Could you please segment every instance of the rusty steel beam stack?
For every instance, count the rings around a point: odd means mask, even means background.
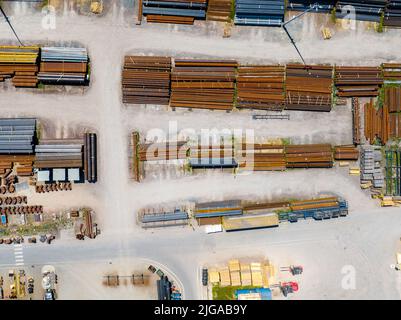
[[[356,67],[342,66],[335,66],[335,83],[337,91],[337,96],[342,97],[374,97],[378,96],[380,87],[382,86],[383,82],[382,72],[380,67],[368,67],[360,66]]]
[[[335,146],[334,149],[334,159],[337,160],[351,160],[355,161],[358,160],[359,156],[359,151],[355,146],[351,145],[347,146]]]
[[[173,16],[153,15],[147,15],[145,20],[149,23],[165,23],[176,24],[193,25],[194,21],[194,17],[189,17]]]
[[[256,66],[241,66],[238,68],[237,83],[237,102],[236,107],[239,108],[264,109],[271,110],[281,110],[284,108],[285,98],[285,87],[284,83],[285,73],[285,67],[280,65],[264,66]]]
[[[385,82],[397,82],[401,81],[401,64],[399,63],[383,63],[382,66],[383,73],[383,77]]]
[[[175,59],[175,66],[172,71],[171,78],[171,94],[170,107],[181,107],[207,109],[225,110],[229,110],[233,109],[235,89],[235,83],[237,62],[232,60],[203,60],[181,59]]]
[[[207,8],[206,19],[210,21],[216,21],[227,22],[231,21],[230,14],[231,16],[232,4],[232,0],[209,0]]]
[[[0,155],[0,174],[4,174],[8,171],[11,172],[14,167],[14,166],[18,164],[17,171],[17,175],[20,176],[28,176],[32,175],[32,170],[33,170],[32,166],[35,159],[35,155]]]
[[[169,103],[170,91],[170,83],[171,61],[171,57],[156,57],[134,56],[126,56],[124,60],[124,68],[122,74],[123,103],[142,104],[149,104],[168,105]]]
[[[39,47],[33,46],[0,46],[0,82],[1,82],[8,78],[12,78],[12,82],[15,87],[36,87],[38,82],[37,74],[38,70],[37,62],[39,54]]]
[[[389,114],[389,121],[388,125],[389,129],[389,138],[401,138],[401,87],[386,87],[384,94],[384,106],[387,107]]]
[[[360,129],[361,125],[360,120],[360,108],[359,99],[355,97],[353,98],[352,99],[352,110],[353,118],[352,116],[353,130],[353,142],[356,146],[357,145],[361,143],[360,139],[361,139]]]
[[[317,111],[330,111],[332,104],[332,66],[310,65],[306,66],[299,64],[288,64],[286,68],[286,104],[285,109],[290,110]]]
[[[131,136],[132,154],[132,169],[133,177],[135,181],[140,182],[139,165],[140,167],[139,152],[139,143],[140,137],[139,132],[134,131]]]
[[[285,146],[286,162],[286,168],[329,168],[333,166],[333,155],[332,150],[330,144],[311,144],[309,145],[289,145]]]
[[[138,155],[139,161],[152,161],[169,160],[186,159],[189,148],[186,146],[187,142],[185,141],[177,141],[179,142],[158,143],[154,143],[140,144],[138,150]]]
[[[374,100],[370,98],[370,101],[364,105],[364,133],[367,140],[372,144],[374,143],[376,139],[379,139],[382,144],[386,144],[389,138],[390,133],[389,126],[389,116],[388,107],[385,105],[377,110],[375,109]]]
[[[286,168],[286,163],[284,149],[284,145],[262,144],[242,144],[242,148],[240,156],[239,165],[240,170],[262,171],[284,171]]]

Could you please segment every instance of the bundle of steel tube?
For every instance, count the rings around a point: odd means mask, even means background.
[[[312,65],[288,64],[286,70],[286,104],[285,109],[290,110],[317,111],[330,111],[332,103],[332,66]]]
[[[232,60],[202,60],[180,59],[175,59],[175,66],[172,71],[171,77],[172,81],[171,86],[171,99],[170,103],[171,107],[181,107],[210,109],[229,110],[233,109],[235,88],[235,83],[237,62]]]
[[[170,91],[170,83],[171,61],[171,57],[156,57],[134,56],[126,56],[124,60],[124,68],[122,74],[123,103],[142,104],[149,104],[168,105],[169,103]]]

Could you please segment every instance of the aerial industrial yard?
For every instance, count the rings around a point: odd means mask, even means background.
[[[0,23],[0,299],[250,300],[355,299],[401,299],[401,209],[400,169],[401,105],[400,0],[358,1],[144,0],[52,0],[44,1],[1,1]]]

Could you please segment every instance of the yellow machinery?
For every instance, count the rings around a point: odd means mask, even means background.
[[[101,14],[103,11],[103,1],[101,0],[97,0],[99,1],[93,1],[92,0],[90,9],[92,13],[97,14]]]

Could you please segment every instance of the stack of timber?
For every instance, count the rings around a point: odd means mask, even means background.
[[[333,155],[332,150],[330,144],[312,144],[308,145],[289,145],[285,146],[286,164],[286,168],[331,168],[333,165]]]
[[[193,24],[194,19],[205,19],[206,15],[206,8],[207,4],[206,0],[143,0],[142,3],[143,7],[142,14],[147,17],[147,22],[169,23],[188,24]]]
[[[318,4],[318,6],[313,8],[314,9],[310,12],[325,13],[331,12],[335,5],[335,2],[331,0],[318,0],[320,1],[312,0],[288,0],[287,3],[287,10],[294,11],[299,11],[303,12],[306,10],[310,9],[313,5]]]
[[[242,147],[239,164],[239,168],[242,170],[263,171],[268,171],[272,170],[283,171],[286,169],[286,163],[284,149],[284,145],[262,144],[243,144]]]
[[[189,161],[191,168],[196,169],[207,168],[211,169],[216,168],[234,168],[238,165],[234,157],[234,151],[232,143],[227,145],[207,145],[205,146],[201,145],[191,148],[190,157]]]
[[[358,146],[361,142],[361,136],[360,129],[361,131],[360,114],[360,108],[359,99],[355,97],[353,98],[352,99],[352,114],[353,134],[353,143]]]
[[[358,160],[359,156],[359,152],[357,148],[352,145],[348,146],[335,146],[334,149],[334,159],[337,160],[350,160],[354,161]]]
[[[384,107],[386,107],[389,113],[388,118],[388,122],[389,138],[401,138],[401,87],[386,87],[385,90],[384,103]]]
[[[384,82],[387,83],[400,83],[401,79],[401,64],[399,63],[383,63],[382,66]]]
[[[232,4],[232,0],[209,0],[207,8],[206,19],[210,21],[216,21],[227,22],[231,21],[230,14],[231,16]]]
[[[337,91],[337,96],[342,97],[373,97],[378,96],[379,90],[383,83],[382,73],[381,68],[377,67],[363,67],[335,66],[335,83]]]
[[[330,66],[311,65],[307,66],[299,64],[288,64],[286,70],[286,105],[285,109],[290,110],[317,111],[330,111],[332,103],[332,67]]]
[[[387,27],[397,27],[397,28],[401,27],[401,0],[388,0],[388,2],[385,8],[384,16],[383,25]]]
[[[122,75],[123,99],[123,103],[142,104],[149,104],[168,105],[169,103],[170,91],[170,83],[171,61],[171,57],[156,57],[134,56],[126,56],[124,60],[124,67]]]
[[[84,165],[84,176],[87,181],[94,184],[97,180],[97,137],[96,133],[84,133],[84,145],[83,149],[84,157],[83,161]],[[82,158],[81,161],[82,163]]]
[[[22,118],[16,118],[14,119],[0,119],[0,154],[32,154],[34,151],[34,147],[36,131],[36,119]]]
[[[382,144],[386,144],[389,139],[390,135],[390,128],[391,124],[389,120],[389,114],[387,105],[385,104],[377,110],[375,108],[373,99],[370,99],[370,101],[364,105],[364,130],[365,138],[372,144],[378,139]]]
[[[241,201],[237,200],[228,200],[226,201],[221,201],[202,203],[196,203],[194,210],[194,217],[197,219],[228,216],[241,215],[243,214],[241,203]]]
[[[43,47],[41,50],[41,56],[40,71],[38,75],[39,81],[45,84],[76,85],[84,85],[88,79],[87,75],[88,73],[88,56],[86,48],[60,47]]]
[[[361,169],[360,181],[361,179],[361,184],[370,183],[372,184],[374,188],[380,188],[384,187],[384,177],[381,166],[382,158],[381,148],[379,147],[367,145],[362,145],[360,165]]]
[[[237,81],[237,99],[236,108],[243,108],[275,110],[279,111],[283,109],[285,100],[285,91],[284,86],[285,70],[284,66],[277,65],[271,66],[258,66],[240,66],[238,70]]]
[[[0,46],[0,82],[1,82],[8,78],[12,78],[12,82],[15,87],[36,87],[38,82],[37,74],[38,70],[37,61],[39,54],[39,47],[33,46]]]
[[[280,27],[284,20],[285,6],[285,0],[235,0],[235,15],[234,22],[236,25],[259,26],[271,26]]]
[[[179,141],[177,142],[153,143],[140,144],[138,150],[138,157],[139,161],[152,161],[171,160],[186,159],[189,148],[186,141]]]
[[[65,140],[57,141],[41,141],[41,143],[36,146],[36,158],[34,163],[34,167],[39,169],[62,168],[80,168],[83,166],[82,151],[83,142],[77,143],[74,139],[73,141]]]
[[[235,82],[237,62],[232,60],[202,60],[180,59],[175,59],[175,64],[171,76],[172,81],[171,86],[171,96],[170,107],[202,108],[205,109],[230,110],[233,108],[235,88]]]
[[[384,13],[385,7],[387,3],[387,0],[348,0],[346,1],[338,1],[336,7],[336,17],[342,19],[342,18],[359,20],[361,21],[365,21],[380,22],[381,17]],[[350,7],[353,7],[353,12],[350,12]]]

